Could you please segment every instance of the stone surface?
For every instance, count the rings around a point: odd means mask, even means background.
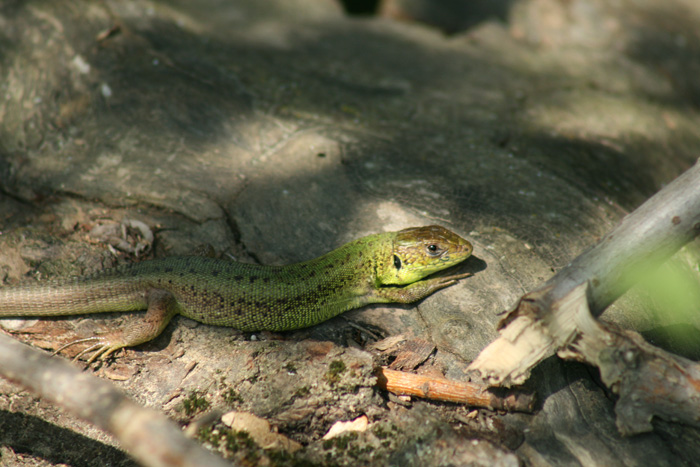
[[[309,330],[277,335],[250,335],[176,319],[158,340],[128,352],[100,371],[138,401],[185,423],[193,418],[182,411],[183,402],[198,390],[215,407],[253,412],[305,447],[297,456],[316,463],[431,465],[454,454],[456,463],[496,459],[508,466],[518,458],[533,465],[591,463],[695,462],[700,446],[697,429],[658,423],[655,433],[623,440],[614,429],[613,402],[586,368],[551,359],[540,366],[530,382],[544,403],[536,415],[482,413],[474,420],[464,408],[421,402],[405,408],[373,387],[372,369],[378,358],[362,348],[375,339],[404,332],[435,343],[438,352],[426,362],[454,378],[464,377],[463,369],[494,336],[498,314],[589,246],[627,213],[694,162],[700,142],[698,68],[700,6],[691,1],[652,2],[587,0],[498,2],[499,15],[454,22],[461,27],[450,36],[425,25],[372,17],[348,18],[334,1],[216,1],[90,2],[9,2],[0,9],[0,275],[6,283],[84,273],[133,260],[88,235],[97,223],[136,219],[151,227],[156,236],[150,256],[189,253],[204,244],[240,260],[279,264],[312,258],[361,235],[437,222],[471,239],[476,254],[464,267],[476,275],[413,306],[370,306]],[[2,459],[22,465],[81,464],[79,445],[93,457],[96,445],[113,465],[131,465],[105,435],[3,383],[0,422],[16,428],[2,429]],[[698,317],[660,318],[646,303],[629,295],[606,312],[605,318],[642,331],[675,325],[699,328]],[[32,328],[51,337],[113,326],[111,317],[36,322]],[[334,422],[364,415],[369,416],[370,429],[350,441],[325,445],[320,439]],[[342,359],[347,370],[336,383],[325,379],[332,363]],[[45,441],[38,445],[16,434],[25,425]],[[25,334],[19,338],[50,348],[52,340]]]

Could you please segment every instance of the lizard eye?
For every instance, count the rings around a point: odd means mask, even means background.
[[[402,264],[400,259],[398,256],[394,255],[393,259],[395,268],[398,270],[402,267]]]
[[[443,251],[438,245],[434,244],[429,244],[426,248],[430,256],[439,256]]]

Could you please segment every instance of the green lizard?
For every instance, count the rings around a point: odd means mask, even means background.
[[[372,235],[354,241],[313,260],[284,266],[267,266],[201,257],[172,257],[142,262],[106,270],[93,275],[35,285],[0,288],[0,317],[57,316],[104,312],[147,310],[144,315],[111,332],[71,342],[57,351],[80,342],[89,342],[93,345],[79,353],[94,352],[88,362],[106,357],[118,349],[137,345],[151,340],[160,334],[174,315],[179,314],[205,324],[227,326],[246,331],[286,331],[315,325],[351,309],[374,303],[410,303],[421,299],[470,275],[466,273],[424,279],[425,277],[464,261],[472,253],[472,244],[441,226],[428,226]]]

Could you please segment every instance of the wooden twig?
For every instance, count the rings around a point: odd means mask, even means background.
[[[185,437],[177,426],[160,413],[140,406],[132,401],[111,384],[81,370],[63,359],[54,358],[0,333],[0,375],[25,387],[45,398],[60,405],[75,415],[108,431],[118,439],[122,447],[140,463],[146,466],[170,467],[175,466],[212,466],[223,467],[232,465],[207,451],[192,440]]]
[[[532,412],[534,407],[535,399],[533,395],[517,391],[511,391],[503,395],[499,395],[483,384],[457,381],[414,374],[381,367],[376,370],[377,384],[381,388],[398,395],[407,395],[436,400],[454,402],[475,407],[482,407],[500,410],[527,412]]]
[[[601,326],[592,326],[591,321],[633,284],[659,265],[700,233],[700,163],[694,166],[625,218],[619,226],[539,288],[523,296],[515,308],[500,322],[501,336],[485,348],[469,368],[491,384],[506,386],[522,383],[529,376],[531,368],[558,349],[561,356],[583,360],[598,366],[605,382],[621,396],[618,402],[618,427],[626,434],[649,430],[651,414],[698,424],[700,419],[694,411],[688,411],[686,406],[696,406],[700,396],[700,384],[696,384],[695,376],[679,379],[685,385],[681,391],[671,389],[664,384],[666,374],[675,374],[676,370],[687,375],[695,375],[694,364],[647,345],[638,345],[641,340],[628,333],[614,333]],[[634,406],[645,415],[636,421],[633,416],[621,421],[619,407]],[[662,411],[659,405],[642,405],[657,396],[668,398]],[[643,385],[638,377],[633,377],[641,360],[645,362]],[[614,346],[625,348],[627,353],[615,354]],[[639,390],[646,392],[651,398],[640,397]],[[633,380],[642,385],[634,389],[630,384]],[[610,361],[611,354],[619,357]]]

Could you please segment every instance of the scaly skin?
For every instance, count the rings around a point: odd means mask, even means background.
[[[120,348],[137,345],[155,338],[176,313],[206,324],[227,326],[246,331],[286,331],[315,325],[351,309],[372,303],[410,303],[421,299],[470,275],[463,274],[423,279],[434,273],[458,264],[471,255],[472,244],[441,226],[428,226],[372,235],[356,240],[313,260],[285,266],[265,266],[201,257],[173,257],[134,264],[103,271],[95,275],[37,285],[0,288],[0,317],[57,316],[120,311],[148,310],[142,319],[131,321],[121,329],[85,340],[95,344],[85,351],[95,351],[90,360],[105,357]]]

